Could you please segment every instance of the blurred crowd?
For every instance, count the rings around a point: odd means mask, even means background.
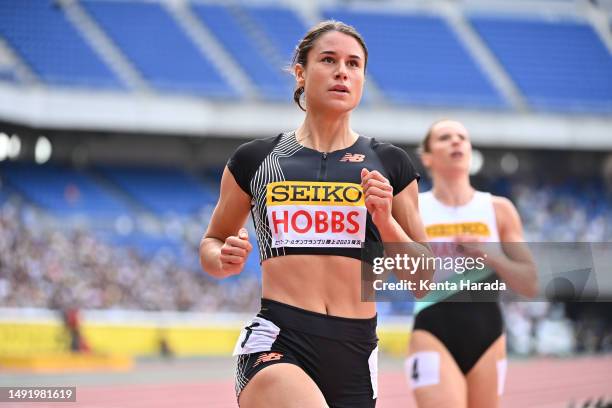
[[[549,184],[536,184],[535,183],[514,183],[511,189],[511,195],[521,216],[525,230],[525,237],[528,242],[612,242],[612,197],[599,186],[585,185],[572,187],[568,186],[556,187]]]
[[[55,223],[50,224],[34,209],[7,201],[0,209],[0,307],[34,307],[58,309],[72,308],[198,311],[236,311],[253,310],[260,295],[260,283],[255,277],[247,277],[228,284],[216,280],[202,273],[179,266],[177,260],[169,252],[159,251],[149,258],[145,258],[132,248],[110,245],[98,239],[85,228],[61,228]],[[198,257],[195,248],[192,256]]]
[[[523,222],[526,242],[612,242],[612,195],[603,185],[594,180],[588,180],[581,182],[567,182],[562,185],[524,180],[523,182],[514,182],[506,191],[516,205]],[[564,355],[576,352],[612,352],[612,303],[576,302],[531,302],[509,302],[503,304],[509,352],[521,355],[537,354],[552,355]]]
[[[519,355],[569,355],[576,352],[598,353],[603,352],[612,353],[612,313],[611,303],[603,302],[555,302],[531,301],[529,302],[506,302],[502,303],[507,332],[507,341],[508,349],[511,353]]]

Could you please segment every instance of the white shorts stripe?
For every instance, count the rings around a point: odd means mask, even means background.
[[[235,356],[254,353],[271,350],[272,345],[280,333],[280,328],[270,321],[260,317],[255,317],[241,332],[234,349],[233,354]]]
[[[505,382],[507,370],[507,359],[504,359],[497,361],[497,386],[498,394],[499,396],[503,395],[505,386]]]
[[[371,382],[373,393],[373,399],[377,399],[378,387],[378,355],[379,349],[377,345],[376,348],[373,350],[368,359],[368,363],[369,367]]]

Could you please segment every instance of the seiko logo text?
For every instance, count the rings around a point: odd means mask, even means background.
[[[277,203],[288,204],[308,203],[329,204],[343,203],[345,205],[355,204],[359,205],[363,205],[362,198],[363,194],[362,190],[359,186],[346,183],[321,183],[317,184],[313,183],[274,183],[269,187],[270,199],[267,205],[273,205]]]
[[[491,234],[487,225],[481,222],[465,222],[463,223],[435,224],[427,227],[426,232],[429,238],[452,237],[463,235],[468,235],[485,237],[489,237]]]

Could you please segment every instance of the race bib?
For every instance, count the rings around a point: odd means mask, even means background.
[[[268,222],[272,236],[272,247],[350,247],[359,248],[365,239],[367,211],[361,186],[355,183],[288,181],[271,183],[267,185],[266,198]]]
[[[480,222],[463,222],[459,223],[443,223],[430,225],[426,227],[426,234],[430,240],[437,239],[445,239],[452,242],[456,236],[465,235],[486,238],[490,237],[491,232],[487,224]]]

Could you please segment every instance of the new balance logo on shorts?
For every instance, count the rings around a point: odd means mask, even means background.
[[[351,162],[355,163],[364,161],[365,155],[361,154],[355,154],[347,153],[338,161],[343,162]]]
[[[254,364],[253,367],[255,367],[261,363],[266,363],[272,361],[280,360],[283,357],[283,353],[271,352],[269,353],[265,353],[260,355]]]

